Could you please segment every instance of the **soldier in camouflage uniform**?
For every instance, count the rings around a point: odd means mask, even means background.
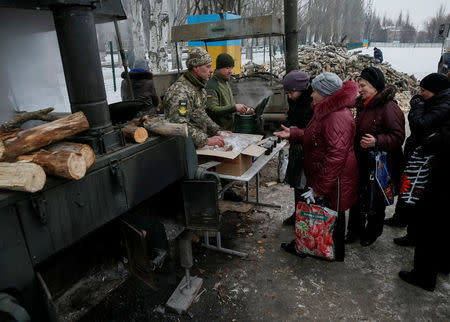
[[[212,58],[206,50],[197,47],[190,50],[186,63],[188,70],[175,83],[170,86],[165,95],[163,103],[166,118],[170,121],[176,123],[186,123],[190,134],[197,149],[207,145],[216,145],[223,146],[224,142],[219,133],[220,128],[206,113],[207,92],[205,88],[206,82],[212,72]]]

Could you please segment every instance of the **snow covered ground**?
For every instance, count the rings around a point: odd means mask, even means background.
[[[390,63],[393,68],[399,71],[410,75],[412,74],[419,80],[429,74],[437,71],[438,62],[440,57],[441,51],[440,47],[417,48],[411,47],[378,47],[383,52],[384,62]],[[367,54],[373,56],[373,46],[366,49],[362,49],[362,54]]]
[[[437,66],[442,48],[436,47],[425,48],[423,47],[418,48],[410,47],[378,47],[383,51],[384,61],[390,63],[393,68],[409,75],[413,75],[419,80],[428,74],[437,71]],[[117,102],[121,100],[120,93],[120,88],[121,80],[120,75],[123,70],[122,68],[115,68],[117,89],[114,93],[112,70],[111,68],[103,68],[103,73],[107,95],[107,99],[109,104]],[[253,60],[255,63],[260,64],[264,62],[264,56],[263,52],[253,53]],[[373,46],[365,49],[354,49],[359,50],[364,54],[373,55]],[[248,62],[244,54],[242,56],[242,65]],[[269,63],[269,56],[268,51],[266,51],[265,62]],[[280,53],[278,52],[275,57],[277,58],[282,57]]]

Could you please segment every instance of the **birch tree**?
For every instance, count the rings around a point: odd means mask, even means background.
[[[149,64],[153,72],[166,72],[168,69],[168,55],[167,48],[168,50],[170,28],[169,11],[169,0],[150,0],[150,15],[149,20],[150,30],[149,29],[150,37],[150,41],[148,47]]]

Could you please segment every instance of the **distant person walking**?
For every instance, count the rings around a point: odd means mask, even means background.
[[[378,63],[382,63],[383,61],[383,56],[382,52],[379,48],[375,47],[374,50],[374,57],[376,62]]]

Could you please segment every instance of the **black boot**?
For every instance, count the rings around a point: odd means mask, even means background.
[[[308,255],[301,253],[297,252],[296,246],[296,242],[294,238],[290,243],[283,243],[281,244],[281,248],[282,248],[287,252],[298,256],[302,258],[304,258]]]
[[[347,244],[350,244],[356,242],[356,241],[359,237],[358,235],[349,231],[348,231],[346,235],[345,236],[344,242]]]
[[[393,217],[387,218],[384,220],[384,224],[390,226],[394,227],[398,227],[403,228],[407,226],[407,224],[403,222],[397,217],[394,215]]]
[[[393,240],[394,243],[401,246],[415,246],[415,240],[412,238],[407,234],[407,235],[401,237],[395,238]]]
[[[291,226],[295,225],[296,217],[296,211],[294,211],[294,213],[289,217],[284,220],[283,221],[283,225],[287,226]]]
[[[360,242],[361,246],[366,247],[372,245],[377,239],[377,237],[373,237],[369,236],[370,237],[361,237],[361,238]]]
[[[435,288],[435,280],[434,282],[431,280],[427,281],[419,276],[414,271],[409,272],[407,271],[400,271],[399,273],[399,277],[404,281],[410,284],[421,288],[427,291],[433,292]]]

